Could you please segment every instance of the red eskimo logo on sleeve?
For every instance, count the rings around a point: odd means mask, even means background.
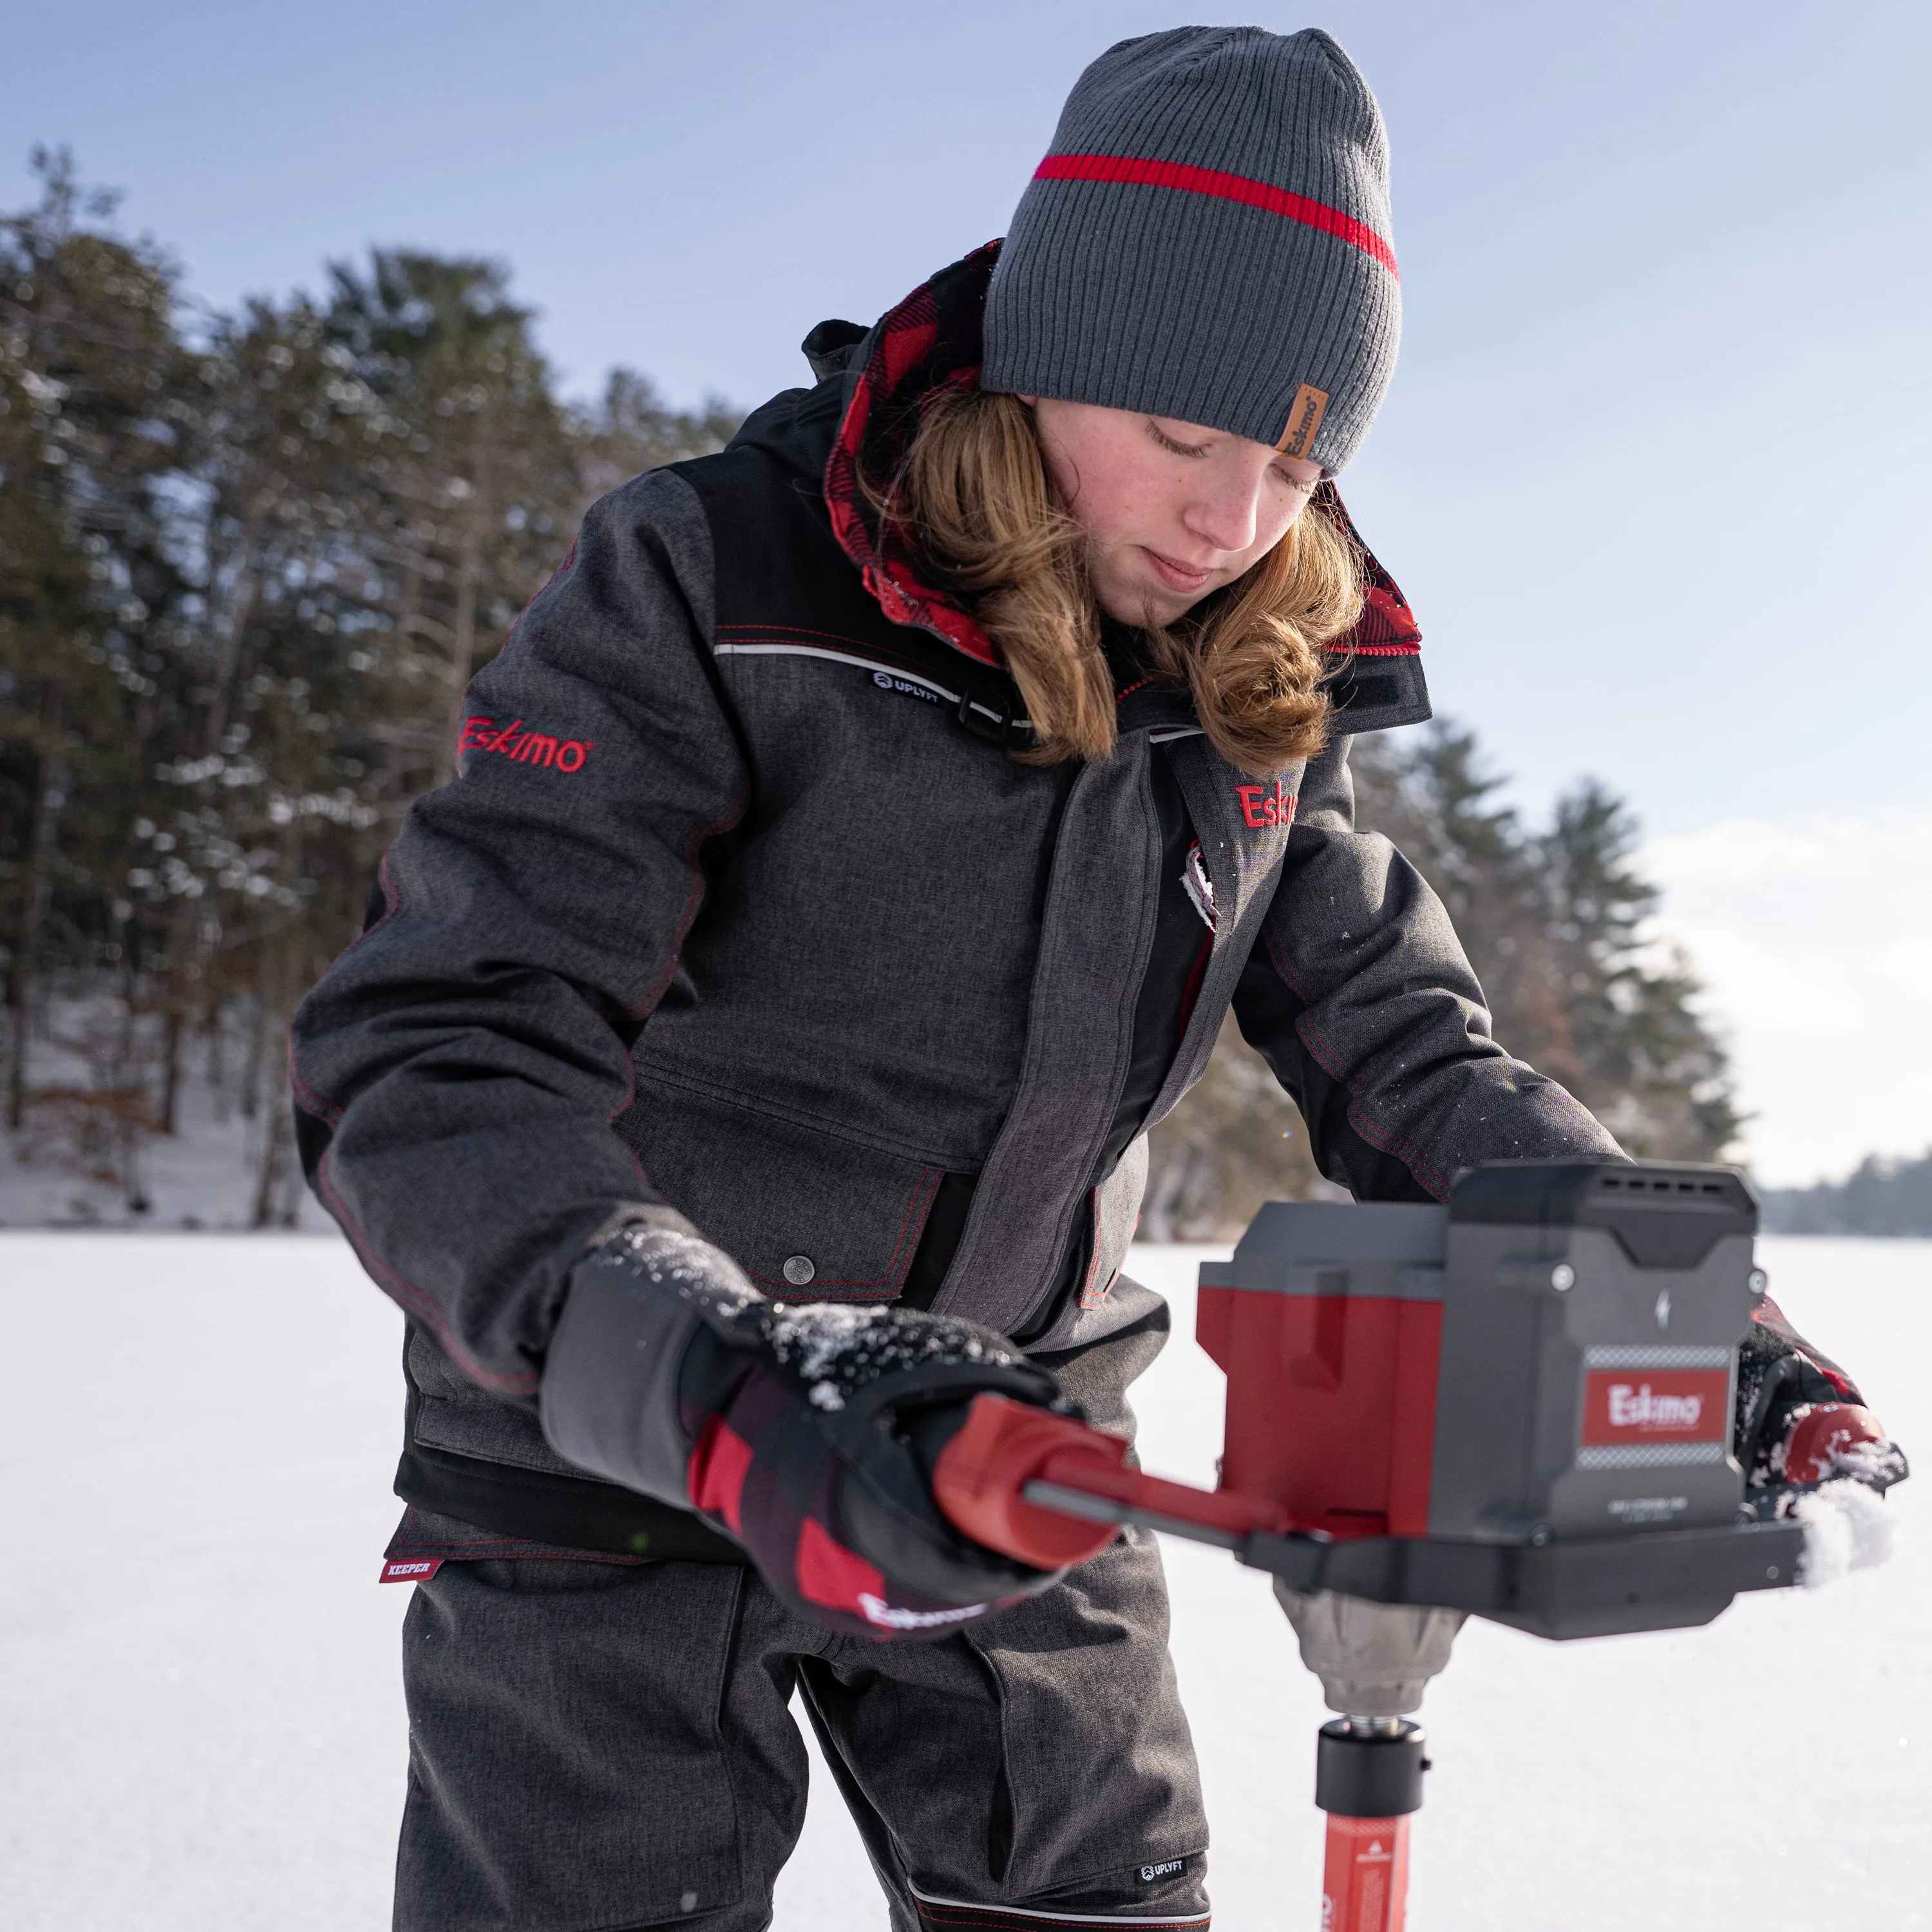
[[[539,765],[572,774],[583,769],[596,741],[558,738],[526,726],[520,717],[500,728],[490,718],[476,717],[465,722],[456,747],[458,758],[470,751],[495,752],[521,764]]]
[[[1640,1442],[1713,1442],[1726,1440],[1730,1429],[1728,1371],[1593,1370],[1587,1374],[1582,1442],[1590,1446]]]

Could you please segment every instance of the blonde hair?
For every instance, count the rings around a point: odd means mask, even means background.
[[[872,493],[885,521],[937,586],[958,596],[1003,655],[1034,728],[1030,746],[1015,754],[1033,764],[1106,757],[1115,743],[1115,689],[1100,644],[1100,614],[1088,574],[1082,526],[1054,501],[1029,409],[1012,394],[958,391],[931,399],[890,487]],[[1154,668],[1189,685],[1199,722],[1217,751],[1249,774],[1270,773],[1322,749],[1329,728],[1321,648],[1352,628],[1362,610],[1362,564],[1355,548],[1324,512],[1318,498],[1256,566],[1172,626],[1144,629]]]

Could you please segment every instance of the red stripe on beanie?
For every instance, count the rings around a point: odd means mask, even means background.
[[[1340,211],[1306,197],[1237,174],[1178,163],[1096,154],[1048,154],[1036,170],[1035,178],[1150,185],[1208,195],[1262,208],[1335,236],[1370,254],[1400,279],[1395,256],[1388,242],[1369,226]]]

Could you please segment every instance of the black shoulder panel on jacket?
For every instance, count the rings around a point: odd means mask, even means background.
[[[716,563],[715,648],[722,656],[786,652],[839,656],[920,680],[945,694],[962,723],[974,735],[1000,742],[1025,724],[1018,688],[1004,670],[977,661],[924,628],[890,620],[834,535],[823,490],[826,460],[844,408],[845,382],[836,374],[812,389],[784,392],[754,411],[724,452],[671,466],[698,495],[711,530]]]
[[[1419,656],[1350,657],[1324,683],[1334,710],[1336,730],[1352,736],[1424,722],[1433,715]]]

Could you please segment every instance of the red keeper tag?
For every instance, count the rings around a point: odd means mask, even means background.
[[[378,1581],[382,1583],[426,1582],[436,1574],[444,1558],[428,1559],[386,1559]]]

